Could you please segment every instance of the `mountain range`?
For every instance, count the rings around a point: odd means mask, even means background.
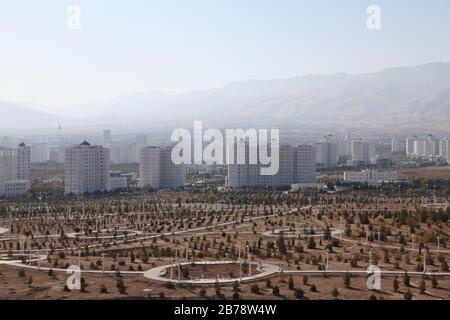
[[[223,126],[262,124],[275,126],[309,124],[328,124],[332,126],[367,126],[396,129],[413,127],[437,129],[450,132],[450,63],[432,63],[413,67],[404,67],[387,69],[380,72],[354,75],[343,73],[328,75],[312,75],[288,79],[266,80],[253,80],[231,83],[224,87],[175,95],[170,95],[155,91],[119,96],[106,100],[56,108],[51,108],[33,105],[20,105],[8,102],[0,101],[0,127],[5,128],[36,128],[51,127],[61,123],[71,127],[132,126],[145,128],[155,126],[174,126],[190,123],[194,120],[202,120],[212,125]]]

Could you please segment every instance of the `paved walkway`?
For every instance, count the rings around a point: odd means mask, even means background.
[[[256,270],[260,272],[260,273],[250,276],[245,276],[241,278],[215,278],[199,279],[179,280],[175,278],[171,279],[167,277],[164,277],[170,269],[172,265],[166,265],[154,268],[149,270],[144,273],[144,277],[155,281],[178,284],[203,285],[212,285],[219,283],[220,285],[231,284],[237,281],[242,283],[258,281],[271,276],[281,271],[281,269],[277,266],[269,264],[252,262],[251,265],[256,266]],[[194,262],[195,265],[215,265],[238,264],[238,261],[204,261],[200,262]],[[193,262],[184,262],[179,264],[182,266],[191,265]],[[178,268],[174,263],[173,268]]]

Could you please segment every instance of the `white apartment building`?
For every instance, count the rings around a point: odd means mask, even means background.
[[[360,140],[356,140],[352,141],[352,164],[355,165],[364,165],[372,163],[374,163],[376,159],[375,145],[374,144],[367,141],[363,141],[362,139]]]
[[[439,142],[439,155],[440,157],[445,158],[449,156],[450,154],[450,139],[446,138],[442,138]]]
[[[31,181],[31,148],[26,146],[24,143],[21,143],[17,149],[17,158],[18,166],[17,179],[20,180],[27,180]]]
[[[412,154],[408,154],[418,157],[433,157],[439,154],[439,147],[440,149],[439,141],[434,138],[434,137],[430,135],[426,138],[418,138],[414,140],[413,145],[414,146]]]
[[[426,140],[422,139],[419,139],[414,141],[414,153],[412,153],[416,156],[425,156],[425,150]]]
[[[332,136],[328,136],[323,138],[320,142],[316,144],[315,149],[316,147],[316,163],[317,167],[324,168],[333,168],[337,167],[338,155],[338,143],[334,140]]]
[[[410,156],[415,154],[415,141],[419,139],[418,138],[417,136],[412,136],[414,137],[408,137],[406,140],[406,153],[409,157]]]
[[[370,185],[379,185],[384,182],[395,182],[399,180],[398,173],[394,171],[385,171],[367,170],[363,170],[358,172],[348,171],[344,172],[344,181],[351,183],[367,183]]]
[[[0,149],[0,182],[10,181],[18,179],[18,155],[17,150],[13,149]]]
[[[281,145],[279,149],[279,170],[277,174],[273,175],[261,175],[261,164],[249,164],[249,148],[247,144],[244,164],[237,164],[236,160],[233,164],[229,164],[228,169],[227,186],[233,188],[256,187],[272,187],[289,186],[296,183],[315,183],[316,179],[316,156],[315,147],[311,145],[302,145],[297,147],[293,147],[288,145]]]
[[[172,148],[168,147],[150,147],[152,146],[143,148],[140,151],[139,166],[140,179],[139,177],[139,186],[142,188],[149,186],[155,189],[166,189],[183,187],[185,182],[185,171],[186,173],[185,165],[174,165],[171,159],[171,152]]]
[[[26,193],[31,187],[31,175],[30,152],[30,148],[21,143],[17,149],[0,149],[0,196],[17,196]]]
[[[65,172],[65,192],[68,194],[75,194],[92,193],[107,190],[110,170],[110,158],[109,149],[99,146],[93,146],[85,141],[77,146],[66,149]]]

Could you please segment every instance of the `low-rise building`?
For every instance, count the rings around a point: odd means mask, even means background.
[[[384,182],[397,182],[399,179],[398,173],[394,171],[388,171],[366,170],[356,172],[354,171],[348,171],[344,172],[344,181],[351,183],[367,183],[370,185],[379,185]]]
[[[28,180],[11,180],[13,181],[0,182],[0,196],[19,196],[24,194],[30,190],[31,186],[31,182]]]

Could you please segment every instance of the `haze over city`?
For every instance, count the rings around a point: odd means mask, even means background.
[[[242,119],[256,114],[256,120],[282,121],[295,119],[300,122],[317,121],[317,110],[333,119],[337,113],[344,117],[360,107],[362,116],[367,115],[366,109],[378,104],[388,112],[408,111],[403,122],[411,121],[408,116],[429,117],[437,107],[442,111],[442,91],[447,95],[449,69],[448,65],[431,67],[418,73],[422,78],[415,79],[414,71],[401,70],[378,73],[388,68],[415,67],[435,62],[448,62],[450,44],[446,40],[450,24],[447,15],[449,5],[447,1],[436,0],[426,3],[406,1],[380,1],[382,25],[381,30],[369,30],[366,26],[368,1],[317,1],[311,2],[285,1],[281,3],[253,1],[149,1],[126,4],[122,1],[75,1],[80,10],[80,30],[68,30],[66,23],[69,1],[34,1],[0,1],[0,30],[2,59],[0,63],[0,107],[3,114],[1,122],[4,131],[13,131],[11,124],[21,116],[24,128],[52,128],[62,122],[65,128],[86,129],[86,124],[115,125],[120,129],[127,124],[144,128],[176,121],[190,115],[224,126],[228,120],[235,122],[236,108],[242,112]],[[398,88],[397,79],[407,91],[400,97],[391,96],[390,87]],[[420,81],[426,82],[431,92],[415,93]],[[361,89],[357,96],[344,96],[357,88]],[[312,82],[301,77],[319,74]],[[319,101],[313,96],[318,89],[322,93]],[[412,115],[407,104],[414,104]]]
[[[336,306],[345,306],[345,315],[353,312],[340,300],[450,300],[450,44],[449,0],[380,0],[375,3],[370,0],[169,0],[165,1],[83,0],[0,0],[0,300],[145,300],[146,314],[158,310],[171,319],[245,316],[249,318],[290,319],[309,306],[321,314],[324,308],[340,315]],[[322,308],[310,300],[334,300],[333,307]],[[136,311],[117,302],[115,309]],[[41,313],[33,307],[35,314],[51,315],[48,308]]]

